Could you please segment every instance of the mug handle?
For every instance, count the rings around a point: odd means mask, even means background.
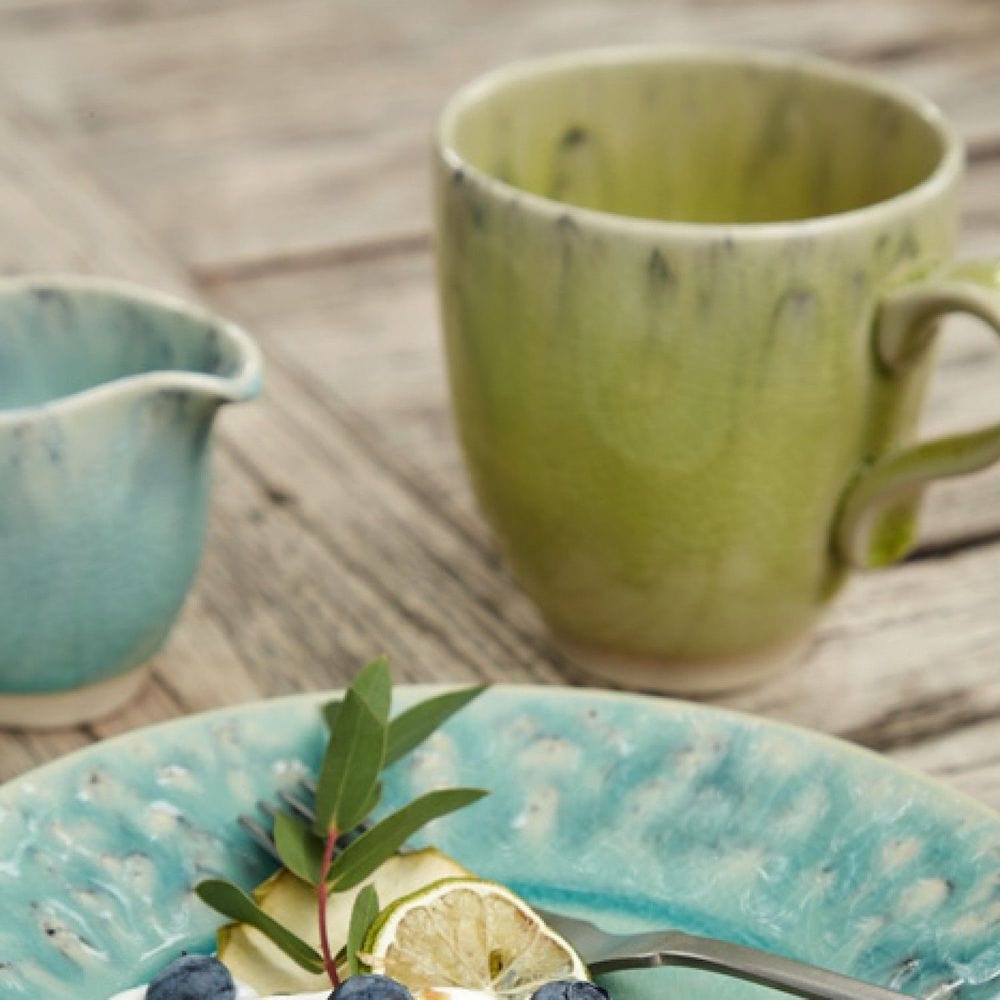
[[[833,541],[842,559],[856,568],[872,568],[886,565],[904,556],[913,543],[913,507],[932,480],[976,471],[1000,460],[1000,422],[980,430],[947,436],[884,455],[859,472],[842,499]],[[908,285],[889,294],[882,302],[875,325],[873,344],[878,365],[890,376],[902,371],[921,356],[937,334],[935,320],[949,312],[965,312],[981,318],[1000,335],[1000,263],[969,263],[957,265],[940,277]]]

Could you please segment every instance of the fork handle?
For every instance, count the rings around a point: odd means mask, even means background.
[[[899,1000],[907,995],[801,962],[733,943],[677,932],[647,935],[641,943],[633,940],[629,955],[614,955],[591,963],[589,969],[595,975],[632,969],[677,965],[704,969],[729,975],[761,985],[779,989],[810,1000]]]

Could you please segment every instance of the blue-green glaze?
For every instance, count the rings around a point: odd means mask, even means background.
[[[254,396],[261,386],[258,351],[239,329],[171,299],[125,285],[82,278],[36,279],[0,282],[0,695],[69,691],[119,675],[145,662],[163,642],[190,586],[202,548],[209,484],[210,430],[220,403]]]
[[[385,808],[442,783],[468,783],[493,789],[491,798],[432,827],[426,838],[484,875],[507,882],[536,902],[596,918],[612,929],[669,924],[753,943],[923,996],[943,982],[956,982],[958,1000],[994,1000],[1000,993],[1000,817],[956,793],[837,741],[778,724],[683,703],[578,690],[497,688],[484,695],[389,775]],[[74,1000],[96,1000],[148,977],[181,947],[210,948],[215,919],[190,890],[201,877],[222,873],[249,887],[268,872],[268,862],[243,839],[234,817],[317,766],[323,739],[318,709],[325,696],[309,694],[184,719],[101,744],[0,787],[0,998],[47,1000],[72,988]],[[699,972],[669,971],[618,975],[611,984],[614,1000],[738,1000],[767,992]],[[397,692],[397,709],[428,693],[408,687]]]

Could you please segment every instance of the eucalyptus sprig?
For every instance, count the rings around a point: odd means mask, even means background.
[[[265,913],[241,888],[220,879],[202,881],[195,889],[201,899],[228,918],[254,926],[300,966],[313,974],[325,970],[335,988],[339,983],[337,956],[345,953],[351,973],[357,972],[357,950],[379,909],[374,889],[367,885],[356,897],[345,947],[335,952],[329,937],[326,915],[329,894],[351,890],[364,882],[418,830],[432,820],[468,806],[488,793],[476,788],[441,789],[423,795],[370,826],[338,850],[342,834],[355,831],[379,805],[382,793],[381,772],[418,746],[444,722],[482,692],[483,686],[451,691],[420,702],[390,720],[391,682],[388,661],[382,656],[361,669],[341,700],[329,703],[321,710],[330,733],[317,780],[315,819],[311,826],[284,812],[275,816],[274,837],[278,854],[285,868],[315,888],[321,953]]]

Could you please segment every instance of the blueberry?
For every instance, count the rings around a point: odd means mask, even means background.
[[[590,982],[565,980],[549,982],[540,987],[533,995],[532,1000],[610,1000],[607,990]]]
[[[329,1000],[413,1000],[412,994],[404,985],[389,977],[375,974],[357,974],[345,979],[330,995]]]
[[[202,955],[184,955],[170,964],[155,977],[148,986],[146,1000],[235,1000],[236,988],[228,969],[214,957]]]

